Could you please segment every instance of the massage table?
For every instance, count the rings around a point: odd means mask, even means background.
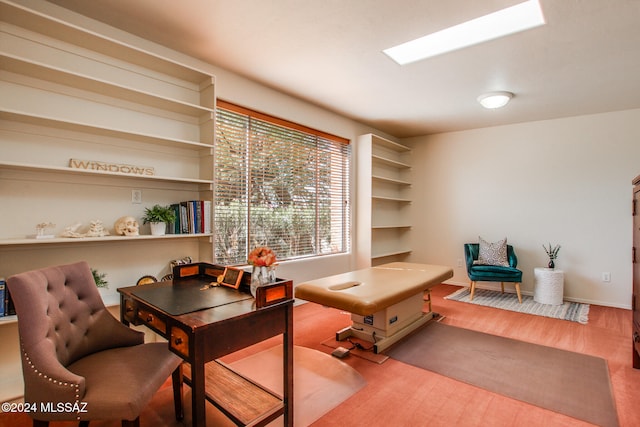
[[[336,340],[341,341],[351,336],[373,343],[373,351],[377,354],[425,324],[435,316],[433,312],[423,313],[424,291],[454,276],[452,268],[444,266],[413,263],[395,262],[303,282],[295,287],[295,297],[300,299],[343,310],[351,313],[352,325],[336,333]]]

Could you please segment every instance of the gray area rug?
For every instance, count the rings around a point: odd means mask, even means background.
[[[618,427],[618,420],[607,363],[605,359],[534,344],[456,327],[436,322],[432,322],[390,349],[387,354],[393,359],[446,376],[471,385],[604,427]]]
[[[516,294],[483,289],[476,289],[473,301],[470,301],[470,292],[469,288],[462,288],[457,291],[445,297],[445,299],[498,308],[523,313],[578,322],[584,324],[588,323],[589,304],[585,304],[565,301],[562,305],[553,305],[543,304],[535,302],[532,296],[522,295],[522,304],[519,303]]]

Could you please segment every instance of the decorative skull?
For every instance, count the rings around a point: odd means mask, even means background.
[[[139,235],[139,224],[135,218],[131,216],[124,216],[115,221],[114,228],[117,235],[134,236]]]

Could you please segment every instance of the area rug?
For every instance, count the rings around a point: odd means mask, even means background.
[[[618,420],[607,363],[604,359],[456,327],[436,322],[432,322],[389,350],[387,354],[393,359],[449,377],[493,392],[604,427],[618,427]]]
[[[308,426],[352,395],[366,384],[364,378],[356,371],[345,363],[320,351],[294,345],[294,426],[299,427]],[[257,382],[272,391],[281,395],[283,390],[282,375],[282,344],[229,364],[235,371]],[[283,425],[283,417],[280,417],[268,425],[274,427]]]
[[[522,305],[519,302],[516,294],[483,289],[476,289],[473,301],[470,301],[470,292],[469,288],[462,288],[445,297],[446,299],[491,307],[512,311],[577,322],[585,325],[588,321],[588,317],[590,305],[586,304],[564,301],[563,305],[553,305],[543,304],[535,302],[532,296],[522,295]]]

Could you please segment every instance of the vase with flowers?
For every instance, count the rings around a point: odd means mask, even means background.
[[[269,283],[275,282],[275,273],[276,261],[277,261],[275,253],[268,247],[261,246],[253,249],[248,256],[248,262],[252,267],[252,271],[250,287],[252,296],[255,298],[257,293],[257,288]]]
[[[543,247],[549,258],[548,268],[552,269],[556,267],[555,266],[554,260],[556,259],[561,246],[559,245],[552,246],[550,242],[548,247],[546,247],[543,243]]]

